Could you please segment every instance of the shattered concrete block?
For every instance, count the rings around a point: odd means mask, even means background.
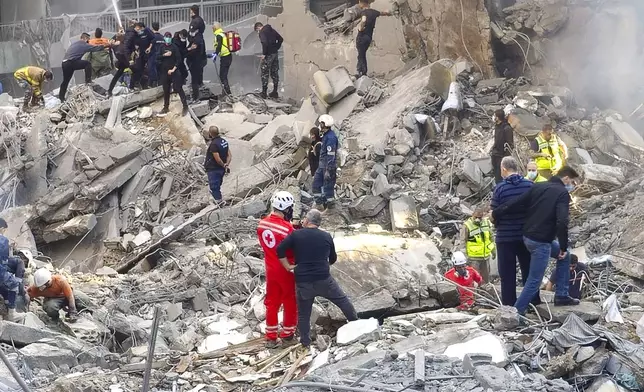
[[[204,126],[203,130],[207,130],[211,126],[217,126],[222,134],[228,138],[245,139],[249,136],[255,134],[262,126],[257,123],[245,122],[245,118],[243,114],[229,113],[212,113],[203,119]]]
[[[644,280],[644,264],[636,260],[629,259],[613,255],[611,261],[614,266],[622,273],[640,280]]]
[[[386,166],[393,165],[400,165],[404,162],[405,158],[404,156],[396,155],[397,156],[393,156],[387,155],[389,156],[385,156],[384,163]]]
[[[99,100],[97,111],[101,114],[105,114],[109,112],[112,106],[113,101],[119,98],[124,99],[124,103],[122,110],[140,106],[153,102],[163,96],[163,90],[161,86],[158,87],[151,88],[122,96],[116,96],[110,99],[103,100]]]
[[[138,115],[139,119],[147,119],[153,116],[153,111],[151,107],[149,106],[145,106],[141,108]]]
[[[352,216],[359,219],[377,216],[386,206],[386,201],[383,197],[379,196],[370,195],[366,195],[357,199],[350,205],[349,210]]]
[[[136,235],[132,241],[132,242],[136,248],[150,241],[152,237],[151,233],[149,231],[145,230]]]
[[[535,115],[523,109],[517,108],[507,118],[508,122],[519,135],[529,138],[534,138],[540,133],[544,125],[550,122],[550,119],[538,117]]]
[[[612,190],[622,186],[625,181],[625,177],[621,168],[619,167],[597,164],[580,164],[581,174],[584,179],[585,183],[596,186],[601,189],[606,190]]]
[[[550,306],[550,311],[552,315],[552,320],[556,322],[563,323],[570,313],[574,313],[584,321],[588,323],[594,323],[600,318],[602,313],[601,308],[598,304],[590,302],[581,301],[579,305],[573,306],[562,306],[556,307]],[[546,304],[541,304],[536,306],[537,310],[542,317],[551,317]]]
[[[32,369],[48,369],[51,363],[55,364],[57,366],[66,365],[71,368],[78,365],[75,354],[71,351],[66,349],[62,349],[48,344],[40,343],[33,343],[19,350],[26,364]]]
[[[61,228],[64,222],[59,222],[47,226],[43,228],[42,234],[42,238],[45,243],[50,243],[60,241],[64,239],[69,237],[69,234],[63,232]]]
[[[346,345],[358,340],[364,336],[371,334],[379,330],[378,320],[374,318],[365,319],[352,321],[344,325],[338,329],[336,338],[338,345]]]
[[[349,72],[346,67],[339,65],[334,67],[325,73],[326,76],[332,89],[332,96],[328,99],[324,100],[329,103],[334,103],[338,101],[356,90]]]
[[[195,297],[192,298],[192,304],[194,311],[200,311],[205,312],[209,310],[209,305],[208,294],[205,288],[199,288],[196,293]]]
[[[495,391],[506,391],[508,385],[512,384],[512,376],[505,369],[490,365],[481,365],[475,369],[474,374],[475,379],[479,382],[484,389]]]
[[[460,182],[457,187],[456,190],[458,196],[463,197],[467,197],[473,194],[472,190],[469,187],[465,182]]]
[[[0,342],[22,346],[30,345],[42,339],[50,338],[55,339],[61,335],[48,329],[36,328],[7,321],[0,321]]]
[[[480,189],[484,185],[484,181],[483,174],[481,170],[477,164],[473,161],[467,158],[465,158],[462,163],[463,175],[467,181],[471,183],[476,189]]]
[[[232,110],[233,108],[233,113],[241,115],[247,120],[251,120],[251,118],[253,114],[249,108],[241,102],[235,102],[233,105]]]
[[[72,201],[78,188],[75,186],[60,186],[50,192],[39,200],[36,204],[35,208],[37,215],[41,216],[54,211],[60,207]]]
[[[196,344],[199,338],[199,334],[196,329],[194,325],[188,327],[188,329],[184,333],[174,340],[170,341],[171,345],[170,348],[177,351],[184,352],[188,352],[192,351]]]
[[[379,196],[384,193],[387,188],[389,185],[386,175],[385,175],[381,173],[376,177],[372,187],[372,192],[374,196]]]
[[[222,188],[222,192],[224,199],[232,197],[246,197],[250,193],[257,189],[262,187],[273,180],[274,172],[276,173],[282,170],[289,158],[288,156],[282,155],[277,157],[268,159],[263,162],[235,173],[231,172],[224,181]]]
[[[358,95],[363,96],[367,94],[370,89],[373,85],[373,80],[369,77],[366,75],[364,75],[357,79],[355,83],[356,91]]]
[[[292,130],[292,126],[281,125],[276,131],[272,139],[272,144],[278,146],[285,144],[291,143],[295,143],[295,136]]]
[[[479,167],[481,171],[484,175],[489,175],[492,173],[493,169],[490,156],[485,156],[487,157],[476,158],[472,159],[474,163],[476,163]]]
[[[168,320],[168,321],[172,322],[178,319],[183,313],[183,305],[180,301],[179,303],[173,303],[166,306],[166,313]]]
[[[513,100],[514,104],[519,107],[533,113],[536,112],[539,107],[538,100],[528,93],[527,92],[519,91]],[[494,103],[498,102],[498,95],[497,99]]]
[[[376,293],[372,293],[368,296],[362,297],[359,301],[355,301],[355,309],[358,314],[364,317],[371,315],[382,315],[396,306],[396,301],[389,290],[383,289]]]
[[[592,158],[590,154],[587,150],[580,148],[574,148],[574,150],[581,161],[579,163],[589,164],[593,164],[594,163]]]
[[[357,106],[360,101],[363,98],[356,94],[351,94],[336,102],[330,107],[329,113],[333,118],[337,127],[341,126],[342,122],[350,115]]]
[[[484,95],[477,95],[475,98],[476,103],[480,105],[485,105],[494,104],[498,102],[499,98],[498,94],[494,93],[490,94]]]
[[[644,148],[644,139],[629,123],[621,121],[611,116],[606,118],[606,122],[621,141],[628,145],[633,146],[640,149]]]
[[[506,78],[494,78],[496,79],[491,79],[483,80],[479,81],[476,87],[476,94],[480,94],[486,91],[492,91],[498,89],[504,83],[505,79]]]
[[[73,218],[67,222],[63,224],[60,228],[61,230],[69,235],[74,236],[81,236],[85,234],[91,230],[96,226],[97,220],[96,215],[92,214],[87,215],[79,216]]]
[[[102,156],[97,159],[93,161],[94,165],[95,168],[100,171],[104,171],[108,169],[114,165],[115,163],[113,159],[111,157],[107,156]]]
[[[210,113],[210,109],[209,102],[207,101],[201,101],[200,103],[194,104],[190,106],[191,109],[197,118],[202,118],[206,116]]]
[[[7,93],[4,93],[0,94],[0,107],[9,106],[15,106],[14,101],[12,96]]]
[[[142,150],[139,156],[121,165],[114,168],[96,179],[88,185],[81,188],[81,193],[85,196],[93,200],[101,200],[110,193],[124,185],[132,177],[141,170],[144,165],[152,159],[153,155],[147,150]]]
[[[295,113],[290,115],[281,115],[276,117],[269,123],[250,140],[253,146],[253,149],[257,152],[261,152],[270,149],[273,144],[273,138],[279,128],[283,126],[292,127],[296,117]]]
[[[132,203],[136,203],[137,199],[148,183],[154,172],[154,168],[150,165],[145,165],[124,185],[120,202],[121,207],[125,207]]]
[[[516,308],[509,306],[503,305],[494,311],[494,316],[493,320],[494,328],[499,331],[506,331],[513,330],[518,327],[520,322],[518,313]]]
[[[108,155],[117,163],[121,163],[129,160],[133,158],[139,154],[142,150],[143,146],[137,143],[129,142],[125,142],[119,144],[108,151]]]
[[[482,354],[475,354],[469,353],[464,356],[463,361],[463,370],[469,374],[473,374],[476,368],[477,367],[483,365],[491,365],[492,360],[492,356],[489,354],[480,353]]]
[[[411,151],[413,147],[406,144],[395,144],[394,146],[394,150],[397,155],[405,156],[409,154]]]
[[[170,174],[166,174],[164,177],[164,180],[161,191],[160,198],[161,201],[166,201],[169,197],[172,187],[174,181],[174,177]]]
[[[416,207],[416,203],[413,197],[409,195],[403,195],[395,199],[390,200],[389,206],[393,232],[397,229],[404,230],[417,229],[419,226],[419,219]]]
[[[451,71],[440,62],[436,61],[437,62],[432,63],[429,69],[428,85],[429,89],[440,96],[443,100],[447,100],[448,97],[450,84],[452,83],[452,75]]]
[[[104,126],[108,129],[113,129],[121,126],[122,117],[122,112],[124,108],[125,104],[125,98],[121,96],[116,96],[111,100],[109,109],[109,113]]]
[[[437,277],[432,276],[428,281],[428,289],[430,297],[431,297],[439,301],[441,305],[446,308],[455,307],[460,304],[460,297],[458,293],[457,288],[453,285],[449,283],[442,281],[442,277],[439,276]]]
[[[374,85],[364,97],[363,100],[364,106],[368,107],[372,106],[378,103],[384,94],[384,90]]]

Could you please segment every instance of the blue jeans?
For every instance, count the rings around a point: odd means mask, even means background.
[[[219,169],[211,170],[207,172],[210,191],[214,199],[218,202],[222,201],[222,196],[220,188],[223,182],[223,178],[225,173],[225,169]]]
[[[555,297],[562,298],[568,297],[569,295],[570,263],[570,252],[567,252],[566,256],[561,260],[558,259],[560,248],[558,241],[553,241],[551,245],[551,257],[556,259],[556,271],[555,275],[556,279],[555,286]]]
[[[314,175],[312,186],[313,194],[316,203],[321,205],[327,202],[332,202],[334,199],[334,190],[337,172],[336,168],[328,168],[318,167]],[[324,173],[328,170],[330,175],[328,180],[326,179]]]

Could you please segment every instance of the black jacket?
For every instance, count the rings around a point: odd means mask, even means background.
[[[492,150],[491,155],[496,156],[500,156],[502,157],[511,155],[509,148],[514,148],[513,128],[506,122],[495,125],[494,138],[494,144]],[[506,144],[508,145],[506,148]]]
[[[205,31],[205,23],[202,17],[198,15],[194,15],[189,26],[189,30],[187,31],[192,31],[196,30],[197,31],[199,35],[203,35]]]
[[[204,65],[203,61],[205,58],[205,43],[202,35],[197,34],[196,36],[189,38],[189,42],[188,47],[186,58],[187,58],[188,66],[193,67],[191,66]],[[189,49],[194,43],[197,47],[194,49]]]
[[[178,49],[182,59],[185,60],[185,59],[187,55],[187,49],[186,42],[180,40],[182,39],[178,38],[173,38],[172,42]]]
[[[125,31],[123,41],[117,46],[115,50],[116,54],[119,54],[124,56],[129,60],[130,57],[135,50],[135,45],[138,39],[138,33],[133,28],[129,28]]]
[[[158,53],[156,60],[156,64],[159,71],[165,73],[176,66],[178,70],[174,72],[179,72],[178,69],[181,60],[181,56],[177,47],[173,44],[168,45],[164,44],[159,46]],[[169,51],[171,52],[171,56],[164,56],[164,52],[165,53]]]
[[[526,211],[526,216],[523,226],[523,235],[533,241],[549,243],[558,238],[561,250],[567,251],[570,195],[559,177],[553,176],[547,181],[534,184],[529,190],[519,197],[508,202],[493,210],[493,216],[496,222],[501,217],[509,213],[520,211]]]
[[[290,233],[277,247],[277,254],[279,258],[286,257],[287,250],[292,250],[294,254],[295,262],[296,267],[294,271],[296,283],[309,282],[313,282],[326,279],[330,277],[330,265],[334,264],[337,260],[337,256],[333,239],[330,234],[317,228],[303,228]]]
[[[263,26],[259,33],[259,37],[262,44],[262,54],[266,56],[277,53],[281,47],[283,40],[282,36],[278,32],[271,27],[273,26],[266,24],[268,25]]]

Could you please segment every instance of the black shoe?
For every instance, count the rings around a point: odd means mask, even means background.
[[[182,116],[186,116],[187,115],[189,111],[189,107],[186,105],[184,106],[183,107],[182,112]]]
[[[270,98],[274,98],[275,99],[279,98],[277,91],[272,91],[269,95]]]
[[[569,297],[555,297],[554,300],[554,305],[557,306],[562,306],[579,305],[580,301],[580,300],[567,296]]]
[[[295,336],[294,335],[284,338],[282,338],[282,345],[285,347],[291,346],[297,344],[298,342],[295,338]]]
[[[267,97],[267,95],[265,91],[262,91],[260,94],[260,96],[261,98],[266,99]]]
[[[265,345],[266,348],[269,349],[273,349],[278,347],[279,345],[277,341],[278,340],[266,340]]]
[[[111,91],[108,91],[107,94],[107,98],[109,98],[107,99],[112,98],[113,94]]]
[[[169,109],[168,107],[164,107],[161,111],[160,113],[162,114],[166,114],[169,113]]]

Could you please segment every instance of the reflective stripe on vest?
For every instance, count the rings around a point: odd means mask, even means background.
[[[223,31],[222,29],[219,29],[215,31],[215,36],[221,36],[222,38],[222,45],[221,50],[219,55],[220,57],[224,57],[230,55],[231,53],[228,47],[228,44],[226,35]],[[215,44],[216,46],[216,42],[215,40]]]
[[[468,239],[466,245],[466,250],[468,257],[477,258],[484,258],[489,256],[495,248],[495,246],[491,239],[491,227],[488,219],[481,219],[480,224],[476,224],[471,217],[464,223],[468,230]]]
[[[558,138],[554,135],[551,136],[550,140],[546,141],[540,134],[536,137],[539,153],[547,154],[551,157],[536,157],[535,160],[538,170],[551,170],[554,172],[558,171],[563,165],[563,161],[561,153],[560,146],[558,142]]]

